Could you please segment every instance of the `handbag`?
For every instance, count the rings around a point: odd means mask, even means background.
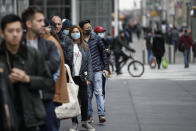
[[[75,84],[75,83],[72,78],[70,69],[68,65],[66,63],[65,66],[66,67],[69,79],[69,82],[67,83],[67,87],[69,99],[69,102],[67,103],[63,103],[62,105],[55,108],[55,111],[57,118],[61,119],[72,118],[77,116],[81,114],[81,112],[79,102],[77,97],[78,93],[79,86]]]
[[[162,58],[162,66],[165,70],[168,66],[168,62],[166,58]]]

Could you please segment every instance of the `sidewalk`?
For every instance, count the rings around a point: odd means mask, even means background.
[[[142,39],[142,36],[140,40],[136,40],[138,39],[134,36],[136,35],[133,35],[133,43],[130,44],[130,46],[136,50],[135,57],[136,59],[143,62],[143,61],[142,46],[144,41],[143,37]],[[174,64],[183,64],[184,62],[184,60],[183,53],[182,53],[178,51],[176,53],[176,63]],[[169,45],[167,44],[165,44],[165,50],[166,48],[165,56],[169,62]],[[147,59],[147,56],[146,57]]]

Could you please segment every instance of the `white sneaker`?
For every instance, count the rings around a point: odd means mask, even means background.
[[[73,121],[72,126],[73,127],[68,130],[70,131],[78,131],[78,123],[74,123]]]
[[[95,129],[92,125],[87,122],[89,121],[82,121],[82,127],[88,130],[89,131],[95,131]]]

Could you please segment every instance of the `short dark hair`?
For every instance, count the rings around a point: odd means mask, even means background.
[[[90,20],[88,19],[83,19],[85,20],[81,20],[79,23],[80,28],[83,29],[83,26],[88,23],[90,23]]]
[[[2,31],[4,31],[6,27],[7,24],[9,23],[16,22],[20,22],[22,27],[22,21],[20,17],[14,14],[10,14],[5,16],[4,16],[1,21],[1,27]]]
[[[22,15],[22,19],[24,24],[27,22],[25,21],[32,20],[34,16],[36,13],[40,13],[44,14],[42,10],[42,9],[37,6],[31,6],[29,7],[23,11]]]

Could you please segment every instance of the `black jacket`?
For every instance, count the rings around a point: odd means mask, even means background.
[[[59,40],[60,40],[60,44],[62,48],[64,55],[65,57],[66,55],[66,49],[67,45],[73,44],[72,40],[68,37],[69,36],[64,35],[62,31],[61,30],[58,34]]]
[[[49,41],[42,38],[39,38],[38,41],[38,49],[39,49],[41,54],[45,59],[45,61],[49,69],[51,74],[54,75],[52,74],[56,73],[59,68],[60,64],[60,57],[59,57],[57,48],[54,43],[51,42],[53,41]],[[55,87],[53,85],[50,89],[50,90],[45,91],[44,89],[43,92],[43,99],[46,100],[52,100],[54,96],[55,91]]]
[[[135,50],[131,48],[126,44],[125,43],[125,38],[123,38],[119,36],[117,36],[113,42],[112,48],[115,54],[117,54],[121,52],[123,47],[124,47],[128,50],[132,52],[135,52]]]
[[[155,34],[153,37],[153,44],[152,48],[153,54],[155,57],[163,57],[165,52],[165,44],[164,46],[165,41],[163,35],[161,34]]]
[[[44,123],[46,115],[45,109],[39,95],[39,90],[42,89],[46,91],[50,90],[50,88],[54,86],[54,85],[51,74],[46,65],[43,58],[39,52],[32,48],[27,46],[25,42],[22,42],[20,46],[18,53],[16,54],[12,60],[13,66],[14,67],[21,69],[27,73],[30,77],[30,84],[27,84],[19,82],[18,83],[14,85],[9,81],[10,85],[8,88],[14,102],[14,104],[16,100],[20,102],[16,104],[15,105],[16,109],[21,107],[21,111],[16,110],[17,114],[21,114],[23,115],[18,115],[23,118],[25,127],[31,127],[40,125]],[[0,46],[0,63],[6,64],[6,67],[11,67],[9,66],[8,65],[8,55],[6,55],[6,49],[4,40]],[[12,72],[7,68],[6,73],[7,72]],[[18,92],[16,92],[15,93],[16,87]],[[20,97],[15,97],[15,95],[19,96]]]

